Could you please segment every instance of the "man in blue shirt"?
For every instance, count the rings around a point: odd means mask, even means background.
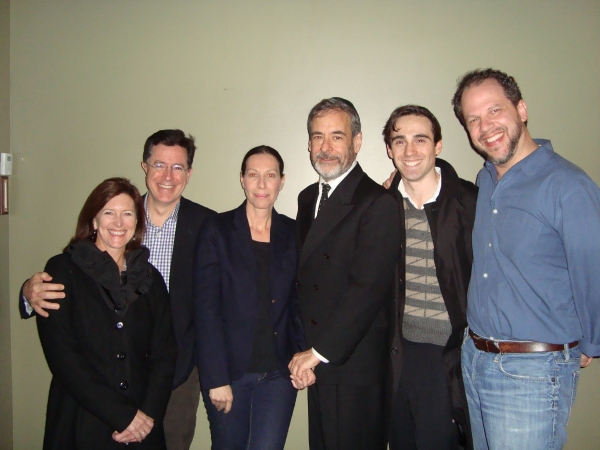
[[[459,81],[452,102],[456,115],[468,133],[472,146],[486,161],[477,178],[479,192],[473,236],[474,261],[468,296],[467,320],[470,328],[462,347],[462,367],[470,414],[475,449],[535,449],[562,448],[566,441],[566,426],[575,395],[580,367],[589,365],[593,356],[600,356],[600,279],[597,274],[600,250],[600,189],[583,171],[554,152],[550,140],[532,140],[527,128],[527,108],[515,79],[500,71],[487,69],[468,72]]]

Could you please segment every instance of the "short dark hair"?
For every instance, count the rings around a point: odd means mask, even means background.
[[[153,147],[161,144],[167,146],[179,146],[184,148],[187,153],[187,167],[191,169],[196,149],[195,138],[190,134],[186,135],[182,130],[176,129],[167,129],[165,130],[161,130],[148,137],[144,145],[143,156],[143,162],[147,163],[152,154]]]
[[[141,244],[145,231],[145,213],[143,200],[138,190],[128,179],[117,177],[107,179],[98,185],[90,194],[85,202],[79,215],[75,234],[71,239],[65,250],[72,244],[81,241],[86,241],[95,242],[95,231],[93,222],[95,217],[110,200],[121,194],[125,194],[131,197],[134,202],[137,222],[133,238],[126,244],[126,252],[139,248]]]
[[[247,161],[251,156],[259,154],[267,154],[272,156],[276,159],[278,163],[280,176],[284,176],[284,162],[281,156],[278,151],[271,147],[266,145],[260,145],[249,150],[245,155],[242,162],[241,167],[241,173],[242,177],[245,174]]]
[[[389,148],[391,145],[391,137],[393,132],[397,130],[395,126],[397,120],[402,117],[410,115],[421,116],[430,120],[434,143],[435,144],[442,140],[441,126],[435,115],[426,108],[418,105],[408,104],[397,108],[392,112],[383,129],[382,133],[385,143]]]
[[[310,138],[311,128],[311,124],[314,119],[332,111],[338,111],[347,113],[350,118],[352,134],[353,139],[357,134],[361,132],[361,125],[360,118],[353,104],[348,100],[338,97],[333,97],[331,98],[322,100],[312,108],[309,114],[307,122],[307,129]]]
[[[464,90],[470,87],[479,85],[488,79],[494,79],[503,88],[504,94],[516,108],[522,99],[522,95],[517,83],[513,77],[501,71],[490,68],[484,69],[476,69],[465,74],[457,79],[457,87],[451,102],[456,116],[462,125],[466,125],[462,109],[462,97]]]

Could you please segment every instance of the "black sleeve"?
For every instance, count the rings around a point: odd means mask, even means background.
[[[28,319],[36,315],[35,311],[32,311],[31,314],[28,313],[25,306],[25,299],[23,293],[24,286],[25,284],[28,280],[26,280],[21,287],[19,294],[19,304],[18,302],[20,315],[22,319]]]

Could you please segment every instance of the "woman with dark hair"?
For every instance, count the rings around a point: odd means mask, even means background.
[[[244,157],[241,168],[240,181],[247,200],[236,209],[207,219],[199,235],[194,272],[195,329],[198,354],[198,364],[203,398],[210,424],[213,449],[283,449],[296,399],[296,389],[292,386],[288,364],[294,353],[304,350],[304,338],[296,302],[295,279],[297,261],[294,220],[277,213],[273,206],[284,183],[283,160],[277,151],[267,146],[260,146],[250,150]],[[293,380],[298,388],[306,387],[301,380]]]
[[[171,322],[167,291],[161,275],[148,262],[148,250],[140,245],[145,229],[143,201],[136,187],[124,178],[112,178],[104,181],[91,192],[80,213],[75,235],[62,253],[50,259],[45,269],[53,278],[53,282],[65,285],[65,298],[60,301],[61,307],[47,318],[37,316],[38,331],[46,359],[53,376],[48,400],[44,444],[43,449],[98,449],[123,448],[123,444],[139,443],[136,448],[165,449],[162,421],[170,395],[177,352]]]

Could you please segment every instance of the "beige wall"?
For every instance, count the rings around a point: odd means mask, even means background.
[[[9,285],[9,216],[0,216],[0,448],[7,449],[12,448],[12,391],[11,374],[12,370],[10,337],[11,325]],[[0,153],[6,153],[10,151],[10,51],[10,31],[9,22],[10,4],[9,0],[0,0]]]
[[[198,150],[194,173],[185,195],[220,212],[232,208],[244,198],[238,183],[240,157],[250,148],[263,142],[280,150],[286,162],[287,181],[277,209],[294,217],[296,193],[317,179],[307,159],[305,121],[309,109],[321,98],[336,95],[352,100],[363,118],[364,143],[358,160],[374,179],[384,179],[392,168],[379,135],[384,122],[393,107],[410,102],[422,103],[435,113],[443,126],[445,156],[465,178],[473,180],[482,162],[469,147],[466,136],[451,112],[450,101],[457,76],[475,67],[495,66],[517,77],[528,104],[532,135],[552,139],[557,151],[582,167],[599,183],[600,168],[597,144],[600,140],[600,52],[599,1],[420,1],[234,1],[82,0],[76,1],[14,0],[10,2],[11,147],[15,160],[11,185],[10,246],[10,298],[16,300],[22,279],[42,268],[47,259],[61,250],[73,231],[77,213],[90,190],[106,176],[125,175],[142,187],[141,147],[146,136],[161,128],[179,127],[197,136]],[[12,351],[12,400],[14,449],[40,448],[49,375],[36,335],[35,322],[20,322],[15,301],[10,303],[10,325],[0,322],[0,340],[10,329],[11,347],[2,344],[2,359]],[[580,391],[571,422],[568,448],[583,449],[600,440],[597,412],[600,368],[596,361],[581,377]],[[301,395],[286,448],[307,449],[305,395]],[[194,449],[208,449],[209,436],[202,408]],[[7,143],[6,101],[0,99],[0,145]],[[0,42],[5,46],[8,0],[1,0]],[[0,93],[6,89],[8,77],[0,70]],[[0,312],[6,309],[3,286],[0,290]],[[4,396],[6,380],[0,370],[0,390]],[[0,48],[0,66],[5,67],[6,52]],[[0,223],[2,237],[9,233],[5,220]],[[2,424],[8,421],[2,396]],[[0,284],[5,287],[5,269],[1,269]]]

